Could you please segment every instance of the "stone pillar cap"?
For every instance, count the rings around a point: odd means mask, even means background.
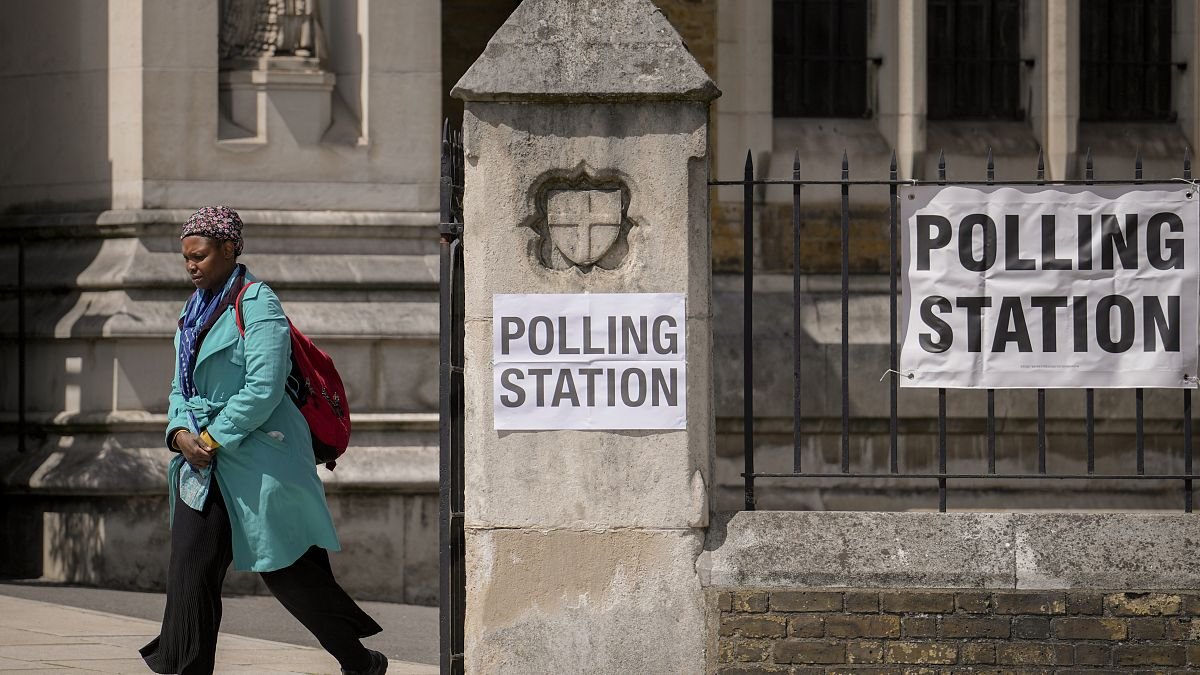
[[[481,57],[472,65],[452,90],[452,96],[467,101],[569,101],[582,102],[636,100],[679,100],[712,101],[721,93],[692,55],[661,11],[649,0],[524,0],[489,42]]]

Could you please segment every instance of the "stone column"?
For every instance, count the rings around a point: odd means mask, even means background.
[[[1041,99],[1032,112],[1035,133],[1045,150],[1046,178],[1053,180],[1077,178],[1073,171],[1077,149],[1076,144],[1079,113],[1079,3],[1075,0],[1047,0],[1041,7],[1042,61],[1034,67],[1040,79]]]
[[[705,669],[705,607],[696,566],[708,521],[713,437],[708,202],[708,108],[719,92],[650,0],[524,0],[452,92],[465,101],[466,405],[465,431],[467,579],[466,668],[471,673],[699,673]],[[627,293],[684,293],[686,306],[686,430],[498,431],[493,426],[492,315],[494,294]],[[547,221],[551,192],[554,213],[589,203],[592,211],[609,206],[603,194],[620,190],[625,212],[615,238],[594,232],[588,246],[555,245]],[[590,193],[573,198],[559,191]]]
[[[901,0],[878,3],[876,10],[880,13],[875,22],[875,36],[871,45],[882,55],[883,61],[878,70],[878,122],[880,131],[896,151],[899,175],[904,179],[912,178],[922,152],[925,150],[926,76],[927,9],[925,0]]]

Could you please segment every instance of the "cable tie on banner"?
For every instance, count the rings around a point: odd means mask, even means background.
[[[1200,191],[1200,181],[1192,179],[1182,178],[1172,178],[1172,181],[1182,182],[1188,184],[1191,188],[1190,192],[1185,193],[1186,198],[1190,199],[1196,191]]]
[[[890,369],[886,369],[882,375],[879,381],[882,382],[886,378],[889,373],[894,373],[908,379],[914,379],[915,375],[914,373],[906,373],[896,370]]]
[[[1184,382],[1189,383],[1200,383],[1200,377],[1191,375],[1184,374],[1183,377]]]

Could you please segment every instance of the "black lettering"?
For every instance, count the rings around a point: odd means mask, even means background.
[[[956,306],[967,309],[967,335],[969,352],[981,352],[981,330],[982,308],[993,306],[991,298],[984,296],[961,296],[956,299]]]
[[[934,307],[941,313],[947,313],[952,312],[953,308],[949,300],[941,296],[931,296],[923,299],[920,310],[921,317],[925,324],[934,330],[938,338],[936,342],[931,339],[931,334],[922,332],[919,336],[919,345],[926,351],[932,353],[940,353],[949,349],[953,341],[953,332],[949,324],[933,314]]]
[[[660,406],[660,397],[666,401],[666,406],[678,406],[678,370],[674,368],[669,368],[669,383],[663,368],[652,368],[651,373],[652,406],[656,407]]]
[[[666,325],[673,329],[677,328],[677,323],[674,317],[670,315],[661,315],[654,320],[653,327],[653,341],[656,352],[661,355],[674,354],[678,354],[678,343],[679,335],[673,330],[669,332],[663,332],[663,326]]]
[[[593,347],[592,343],[591,316],[583,316],[583,354],[604,354],[604,347]]]
[[[1183,233],[1184,226],[1179,216],[1173,213],[1159,213],[1151,217],[1147,225],[1147,256],[1151,265],[1158,270],[1177,269],[1184,269],[1184,240],[1179,238],[1162,239],[1162,227],[1165,223],[1171,233]],[[1164,257],[1162,251],[1164,244],[1169,252],[1168,256]]]
[[[648,318],[644,316],[637,317],[638,321],[638,325],[634,326],[634,317],[628,316],[622,316],[622,354],[633,354],[630,350],[630,342],[632,341],[636,349],[638,354],[647,354],[648,336]]]
[[[1031,258],[1020,258],[1020,221],[1017,215],[1010,214],[1005,216],[1006,241],[1005,246],[1005,270],[1034,270],[1036,261]]]
[[[595,380],[597,375],[603,374],[604,370],[600,368],[581,368],[578,373],[587,378],[586,390],[587,388],[586,405],[589,407],[595,407]]]
[[[607,368],[607,403],[608,407],[614,407],[616,403],[616,390],[617,392],[616,382],[615,369],[611,368]]]
[[[567,317],[561,315],[558,319],[558,324],[559,354],[580,354],[580,347],[569,347],[567,344],[568,333],[567,328]]]
[[[545,316],[536,316],[529,322],[529,335],[528,333],[530,351],[534,354],[539,355],[548,355],[554,346],[554,329],[553,324],[550,318]],[[538,335],[538,326],[544,326],[543,333],[545,337],[545,343],[544,347],[539,347],[537,343]]]
[[[508,368],[503,371],[500,379],[502,387],[515,395],[511,398],[503,393],[500,398],[501,402],[505,407],[514,408],[519,407],[525,403],[525,391],[511,380],[515,379],[522,380],[524,376],[521,370],[516,368]]]
[[[1074,352],[1079,353],[1085,353],[1089,351],[1088,347],[1087,316],[1088,318],[1087,303],[1087,296],[1073,296],[1073,322],[1074,344]]]
[[[996,332],[992,347],[992,352],[1005,352],[1008,342],[1016,342],[1020,352],[1031,352],[1032,348],[1020,298],[1011,296],[1002,298],[997,323]]]
[[[959,224],[959,261],[965,269],[973,271],[983,271],[991,269],[991,265],[996,264],[996,222],[984,214],[969,214]],[[974,230],[977,226],[983,229],[983,250],[978,260],[974,255]]]
[[[518,339],[524,334],[525,328],[524,323],[520,317],[501,317],[502,354],[506,355],[510,354],[510,344],[512,340]]]
[[[1031,307],[1043,310],[1041,319],[1043,343],[1042,352],[1057,352],[1057,310],[1068,306],[1069,302],[1067,296],[1033,296],[1030,300]]]
[[[1091,270],[1093,258],[1092,225],[1092,216],[1089,214],[1082,214],[1078,216],[1078,270]]]
[[[552,369],[546,368],[539,368],[537,369],[529,369],[528,374],[536,378],[536,407],[545,407],[545,378],[553,373]]]
[[[1042,270],[1071,270],[1071,259],[1056,258],[1055,218],[1054,214],[1043,214],[1041,220],[1042,260]]]
[[[951,224],[945,217],[934,215],[917,215],[917,270],[930,270],[930,249],[935,248],[941,248],[949,244],[951,236]],[[932,236],[931,227],[937,227],[937,236]]]
[[[569,399],[573,407],[579,407],[580,403],[570,368],[563,368],[560,372],[556,386],[554,396],[551,402],[551,407],[559,407],[561,403],[564,399]]]
[[[608,354],[617,354],[617,339],[618,335],[617,326],[617,316],[608,316]]]
[[[1148,296],[1143,299],[1144,329],[1144,351],[1149,352],[1157,351],[1157,334],[1162,333],[1164,350],[1168,352],[1180,352],[1180,296],[1167,296],[1167,311],[1165,316],[1159,296]]]
[[[1126,214],[1126,228],[1123,234],[1119,225],[1117,216],[1110,214],[1101,214],[1101,235],[1102,269],[1107,270],[1115,269],[1114,260],[1114,248],[1120,258],[1123,269],[1138,269],[1137,231],[1138,225],[1138,219],[1137,214]]]
[[[1134,321],[1134,309],[1131,301],[1123,296],[1115,295],[1104,296],[1097,304],[1096,313],[1096,326],[1097,340],[1101,348],[1110,353],[1121,353],[1129,350],[1135,340]],[[1117,341],[1111,340],[1111,331],[1112,327],[1111,312],[1113,307],[1118,308],[1120,314],[1118,328],[1120,333]]]
[[[993,220],[985,214],[969,214],[960,221],[958,240],[958,245],[960,262],[965,269],[977,272],[986,271],[994,265],[996,257],[996,226]],[[974,231],[977,226],[982,228],[983,236],[981,257],[977,261],[974,256]]]
[[[638,407],[644,404],[647,397],[646,377],[644,372],[638,368],[629,368],[622,373],[621,382],[621,395],[623,403],[629,407]],[[630,380],[634,377],[638,380],[636,398],[631,393]]]

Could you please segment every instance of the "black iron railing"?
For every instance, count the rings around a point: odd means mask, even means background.
[[[1000,473],[997,468],[995,389],[986,389],[986,472],[952,472],[949,467],[947,441],[947,390],[941,387],[937,394],[936,435],[937,471],[901,471],[898,364],[899,194],[900,185],[918,185],[922,182],[899,179],[896,156],[893,152],[887,180],[851,180],[848,156],[843,153],[840,180],[801,180],[799,152],[795,157],[791,179],[755,179],[753,155],[748,152],[742,181],[709,181],[710,186],[739,186],[743,187],[744,287],[743,344],[743,421],[745,510],[756,509],[755,482],[759,479],[805,479],[838,478],[854,480],[893,478],[937,480],[940,512],[947,509],[947,489],[951,480],[1057,479],[1150,480],[1181,481],[1184,511],[1193,512],[1193,481],[1200,477],[1193,469],[1192,390],[1181,389],[1181,402],[1184,472],[1147,473],[1144,388],[1134,389],[1135,434],[1133,472],[1096,473],[1095,391],[1087,387],[1084,398],[1083,424],[1086,437],[1087,473],[1052,473],[1047,470],[1047,434],[1046,389],[1037,389],[1037,473]],[[801,337],[801,188],[820,185],[840,187],[841,281],[840,470],[836,472],[805,472],[802,460],[802,393],[805,387],[802,370]],[[793,242],[793,445],[792,472],[769,472],[755,471],[754,388],[754,197],[754,188],[769,185],[791,186]],[[888,473],[853,471],[851,457],[850,354],[850,189],[864,186],[888,187],[889,289],[889,446]],[[1095,180],[1091,151],[1087,151],[1084,180],[1045,180],[1044,156],[1039,156],[1035,180],[1005,181],[1005,185],[1135,185],[1143,182],[1143,162],[1139,152],[1135,158],[1133,180]],[[995,185],[995,164],[990,148],[986,160],[986,179],[982,181],[947,181],[944,152],[939,156],[937,180],[931,183],[941,185]],[[1182,180],[1192,181],[1190,153],[1184,151]]]
[[[440,397],[439,521],[440,672],[444,675],[464,673],[465,567],[463,440],[464,385],[463,372],[464,305],[462,234],[463,230],[463,208],[464,164],[461,132],[450,131],[448,121],[443,130],[441,162],[440,275]]]

